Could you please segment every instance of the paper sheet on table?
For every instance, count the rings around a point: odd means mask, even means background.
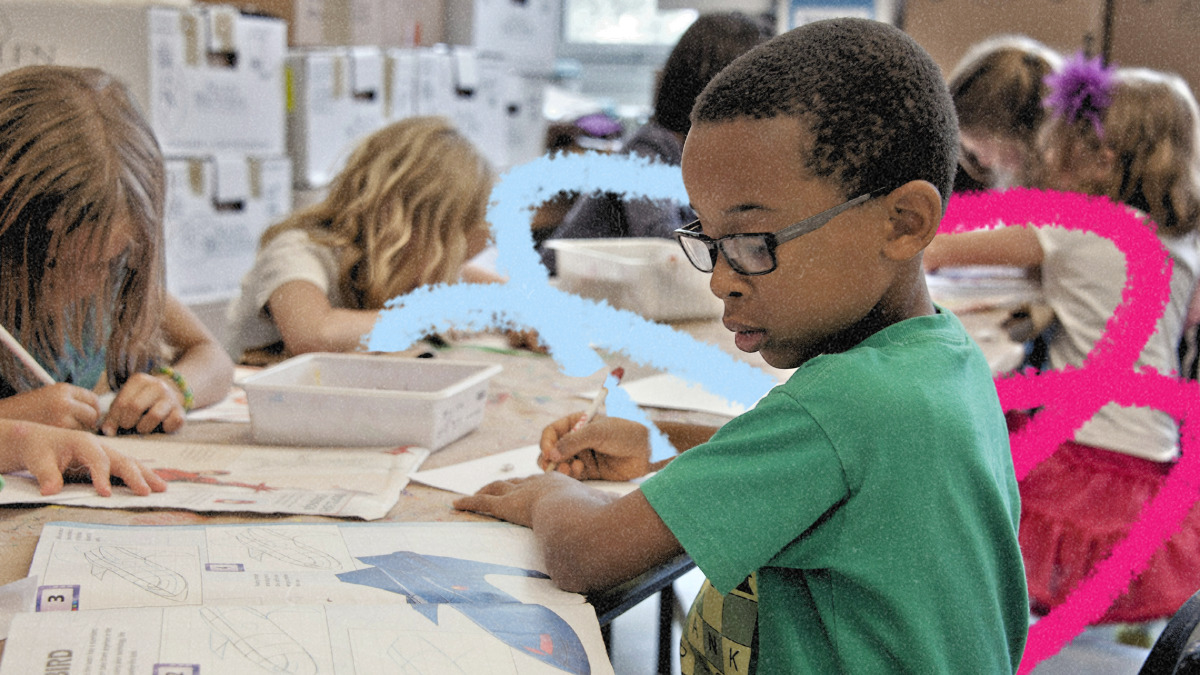
[[[594,609],[589,605],[546,607],[538,605],[383,605],[361,606],[311,604],[283,606],[172,607],[22,614],[15,617],[0,675],[78,672],[74,670],[47,670],[47,663],[82,668],[85,658],[95,653],[96,662],[114,666],[114,670],[85,671],[102,673],[131,672],[188,675],[263,675],[267,673],[407,673],[434,675],[444,673],[498,673],[516,675],[613,674]],[[480,626],[477,620],[507,623],[509,630]]]
[[[1026,303],[1038,301],[1043,295],[1039,283],[1027,277],[1027,271],[1022,268],[1002,266],[963,266],[943,268],[926,275],[926,281],[933,301],[955,313],[1014,308]]]
[[[0,639],[7,639],[13,617],[21,613],[33,611],[39,581],[36,576],[31,576],[0,586]]]
[[[300,448],[268,446],[241,446],[164,441],[151,438],[103,438],[103,442],[139,460],[170,483],[167,491],[140,498],[122,487],[115,487],[111,497],[98,497],[90,483],[70,483],[57,495],[42,496],[35,480],[28,473],[6,475],[5,487],[0,492],[0,504],[52,504],[119,509],[162,508],[209,512],[233,511],[242,512],[302,514],[360,518],[370,520],[381,518],[396,504],[411,472],[417,469],[430,452],[417,447],[364,449]]]
[[[711,393],[699,385],[690,383],[670,373],[661,373],[619,385],[638,406],[705,412],[730,417],[735,417],[745,412],[745,406]],[[597,391],[580,393],[579,397],[593,399]]]
[[[540,449],[532,445],[449,466],[415,472],[409,476],[414,481],[437,488],[466,495],[474,494],[481,488],[494,481],[532,476],[544,472],[536,465]],[[636,489],[644,477],[635,481],[622,482],[610,481],[587,481],[586,485],[618,494],[626,494]]]
[[[114,526],[58,522],[45,525],[30,567],[42,579],[37,594],[38,612],[15,617],[0,675],[40,672],[50,650],[68,651],[78,657],[103,654],[108,663],[139,661],[139,673],[169,663],[175,673],[339,672],[346,665],[361,673],[402,672],[611,673],[593,608],[580,595],[559,590],[548,577],[539,547],[528,529],[504,523],[275,523],[197,526]]]

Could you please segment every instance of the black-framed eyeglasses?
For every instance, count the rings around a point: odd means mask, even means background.
[[[690,262],[700,271],[709,273],[713,271],[718,254],[723,255],[733,270],[742,275],[762,275],[772,272],[777,266],[775,251],[779,245],[820,228],[841,213],[886,193],[890,190],[880,189],[859,196],[773,233],[755,233],[733,234],[716,239],[709,237],[701,232],[701,222],[697,220],[673,232]]]

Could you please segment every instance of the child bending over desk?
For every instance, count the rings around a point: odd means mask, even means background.
[[[443,117],[413,117],[390,125],[366,137],[349,157],[346,167],[333,179],[326,200],[295,213],[263,234],[256,262],[243,281],[240,295],[230,306],[230,354],[243,362],[256,363],[315,351],[354,351],[373,327],[385,302],[424,285],[458,281],[487,282],[500,280],[486,271],[463,265],[485,248],[491,234],[484,216],[494,177],[484,157]]]
[[[1155,231],[1171,259],[1170,296],[1154,331],[1133,367],[1165,373],[1180,372],[1179,342],[1199,268],[1196,231],[1200,221],[1200,182],[1196,151],[1198,121],[1197,104],[1184,80],[1176,76],[1140,69],[1109,70],[1079,56],[1051,81],[1051,119],[1041,135],[1044,187],[1104,196],[1132,207]],[[1154,496],[1179,454],[1179,426],[1169,414],[1147,407],[1121,407],[1112,402],[1095,413],[1059,450],[1032,470],[1021,482],[1022,509],[1020,535],[1035,612],[1046,612],[1060,604],[1129,531],[1147,500]],[[1113,243],[1094,234],[1049,227],[1010,226],[994,230],[937,236],[926,253],[925,268],[966,264],[1014,265],[1040,269],[1045,298],[1060,324],[1048,345],[1050,368],[1079,367],[1101,337],[1121,298],[1125,282],[1125,258]],[[1099,621],[1142,621],[1171,616],[1200,586],[1200,509],[1193,509],[1180,531],[1152,557],[1148,566]],[[1031,414],[1014,410],[1009,419],[1014,431],[1024,426]]]
[[[1006,35],[988,39],[973,46],[951,72],[948,83],[959,123],[961,142],[959,165],[954,187],[955,192],[1029,186],[1035,181],[1036,170],[1040,163],[1036,139],[1047,115],[1042,102],[1048,92],[1043,79],[1061,68],[1062,57],[1044,44],[1022,35]]]
[[[183,304],[164,292],[161,256],[165,182],[162,155],[152,132],[124,85],[99,69],[35,66],[0,74],[0,299],[0,322],[47,372],[39,379],[12,352],[0,349],[0,417],[106,433],[174,431],[183,425],[186,410],[222,400],[232,383],[234,366],[215,339]],[[105,415],[94,388],[117,392]]]
[[[684,181],[699,220],[676,234],[693,265],[712,274],[710,289],[725,302],[724,322],[742,351],[758,351],[771,366],[796,369],[790,379],[705,441],[681,453],[633,492],[620,498],[588,488],[573,478],[626,477],[648,470],[647,430],[631,422],[604,417],[572,433],[570,416],[544,431],[542,463],[558,463],[559,471],[522,480],[495,482],[455,505],[532,527],[556,584],[577,591],[609,587],[686,551],[708,578],[688,616],[681,645],[683,672],[846,673],[1012,673],[1020,660],[1027,632],[1028,606],[1017,536],[1018,496],[1004,419],[988,365],[955,316],[930,302],[920,256],[938,227],[955,170],[958,141],[953,106],[938,67],[912,39],[890,25],[855,18],[805,24],[750,51],[719,73],[698,99],[681,161]]]

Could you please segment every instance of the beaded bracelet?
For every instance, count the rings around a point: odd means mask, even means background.
[[[174,369],[168,366],[158,366],[153,371],[155,375],[164,375],[168,377],[180,391],[183,396],[183,407],[186,412],[192,410],[194,403],[194,397],[192,389],[187,383],[183,375],[178,372]]]

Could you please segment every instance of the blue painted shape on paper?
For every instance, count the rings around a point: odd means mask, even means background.
[[[543,662],[570,673],[588,675],[590,666],[585,649],[572,627],[556,613],[541,605],[520,603],[516,598],[492,585],[484,576],[489,574],[548,579],[544,572],[517,567],[406,551],[397,551],[386,555],[359,557],[360,561],[372,567],[336,575],[344,582],[373,587],[405,596],[411,606],[434,624],[438,624],[437,612],[441,605],[450,605],[473,622],[506,644]]]

